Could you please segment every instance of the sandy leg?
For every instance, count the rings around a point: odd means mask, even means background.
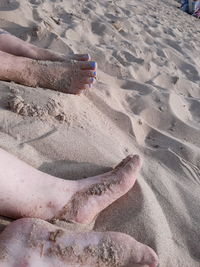
[[[158,263],[158,258],[154,251],[149,247],[138,242],[134,239],[126,234],[111,232],[100,233],[98,232],[77,233],[67,232],[64,230],[39,219],[21,219],[10,224],[0,236],[0,255],[1,267],[25,267],[29,266],[46,267],[79,267],[83,266],[92,267],[121,267],[119,266],[128,267],[145,266],[156,267]]]
[[[141,166],[141,161],[138,155],[129,156],[122,161],[116,168],[109,172],[104,174],[75,181],[63,180],[37,170],[6,152],[0,149],[0,160],[1,164],[0,181],[0,214],[4,216],[15,218],[28,217],[35,217],[51,221],[57,219],[82,223],[89,223],[104,209],[130,190],[135,183],[137,174]],[[12,168],[9,167],[12,163]]]
[[[79,94],[82,90],[90,88],[95,80],[97,66],[96,62],[92,61],[78,61],[70,60],[62,62],[39,61],[21,57],[14,56],[4,52],[0,52],[0,79],[7,81],[13,81],[25,85],[35,87],[42,87],[64,92],[64,93]]]
[[[92,221],[99,212],[100,212],[116,200],[125,194],[131,189],[134,184],[136,180],[136,176],[141,166],[141,161],[138,155],[129,156],[122,161],[113,171],[97,176],[78,181],[78,189],[72,196],[66,205],[57,213],[53,219],[56,219],[74,221],[80,223],[88,223]]]

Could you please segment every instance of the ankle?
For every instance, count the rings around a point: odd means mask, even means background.
[[[47,78],[45,77],[44,77],[46,73],[47,63],[43,62],[40,62],[36,60],[28,58],[20,58],[17,64],[20,66],[18,73],[19,78],[17,82],[31,87],[43,87],[43,81]]]
[[[78,183],[75,181],[69,181],[61,179],[54,177],[52,177],[52,182],[49,182],[48,187],[46,186],[43,193],[46,196],[44,205],[45,207],[46,218],[43,219],[49,220],[53,218],[58,215],[58,214],[63,208],[71,199],[73,195],[77,192],[78,188]]]
[[[0,79],[8,81],[13,81],[24,85],[36,87],[37,85],[37,75],[35,75],[34,60],[27,58],[14,56],[3,52],[0,52],[0,57],[1,61],[0,68]]]

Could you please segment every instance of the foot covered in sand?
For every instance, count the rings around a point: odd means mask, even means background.
[[[37,60],[21,56],[14,56],[5,52],[0,51],[0,59],[1,63],[0,68],[0,80],[11,81],[28,86],[35,87],[41,87],[51,89],[62,92],[66,93],[75,94],[80,94],[83,90],[91,88],[96,79],[97,73],[97,63],[94,61],[87,61],[91,57],[87,54],[70,56],[61,62],[51,60],[51,57],[45,57],[49,60]]]
[[[75,61],[74,59],[70,59],[63,62],[56,62],[36,61],[38,62],[33,61],[29,62],[24,71],[24,84],[35,87],[37,86],[51,89],[66,93],[75,94],[80,94],[82,90],[91,88],[96,78],[97,64],[95,61],[89,61],[85,60],[79,61]],[[76,57],[81,57],[81,55],[76,55]],[[29,74],[31,69],[31,75]]]
[[[136,180],[136,176],[141,166],[141,158],[137,155],[131,155],[126,158],[116,167],[112,171],[98,176],[92,177],[85,179],[79,180],[75,189],[71,193],[71,197],[65,205],[63,205],[62,209],[57,212],[52,220],[58,220],[70,221],[80,223],[90,223],[97,215],[100,212],[116,200],[125,194],[131,189],[134,184]]]
[[[89,266],[93,267],[97,266],[106,267],[126,267],[143,266],[156,267],[158,263],[158,259],[156,253],[149,247],[138,242],[134,239],[126,234],[111,232],[100,233],[96,232],[72,233],[64,230],[39,219],[34,219],[28,218],[26,219],[20,219],[10,224],[0,235],[0,255],[1,267],[9,267],[18,266],[23,267],[27,266],[48,267],[53,267],[57,266],[62,267]]]
[[[141,158],[137,155],[130,155],[123,160],[119,165],[109,172],[96,176],[74,181],[60,179],[40,171],[29,166],[19,160],[12,157],[6,152],[2,151],[5,161],[10,160],[14,160],[13,169],[15,176],[12,173],[6,181],[9,182],[9,187],[4,183],[0,188],[2,193],[1,198],[0,213],[1,215],[17,219],[24,217],[30,217],[43,219],[53,223],[57,220],[82,224],[92,223],[98,214],[107,207],[130,190],[135,183],[138,172],[141,166]],[[16,194],[16,188],[20,188],[22,194]],[[11,196],[9,200],[7,195]],[[10,185],[11,180],[12,188]]]

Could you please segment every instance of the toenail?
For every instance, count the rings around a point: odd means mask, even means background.
[[[90,63],[92,68],[94,68],[95,70],[96,66],[96,61],[95,63],[94,61]]]
[[[93,83],[95,79],[93,78],[92,78],[89,80]]]

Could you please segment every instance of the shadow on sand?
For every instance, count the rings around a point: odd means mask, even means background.
[[[49,162],[44,163],[40,166],[39,170],[54,176],[64,179],[72,180],[76,180],[80,179],[94,176],[99,175],[112,170],[112,168],[110,167],[103,166],[97,165],[93,163],[84,162],[80,162],[64,160],[57,160],[59,161]]]
[[[20,3],[15,0],[1,0],[0,3],[0,11],[12,11],[17,9],[20,5]]]

